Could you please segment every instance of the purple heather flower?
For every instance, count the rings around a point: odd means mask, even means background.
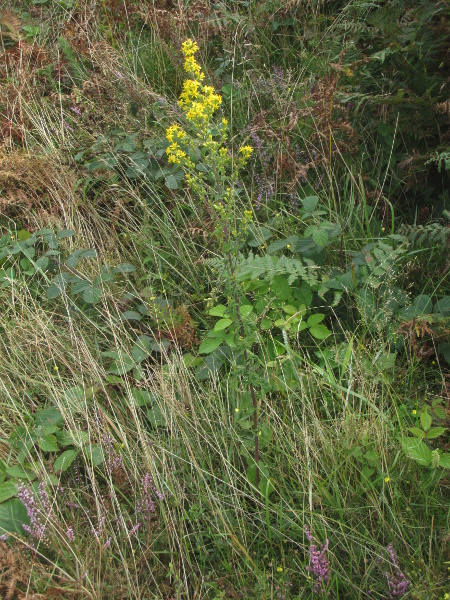
[[[75,534],[72,528],[70,526],[66,531],[66,536],[68,540],[70,543],[74,541],[75,539]]]
[[[401,598],[406,592],[410,584],[410,582],[406,577],[399,567],[398,560],[395,553],[392,542],[386,549],[390,556],[394,567],[394,574],[389,573],[385,573],[388,585],[389,590],[389,594],[391,598]]]
[[[112,538],[110,536],[106,541],[103,547],[103,549],[106,549],[110,547],[111,541]]]
[[[131,536],[135,534],[138,530],[140,526],[140,523],[138,523],[129,531],[129,535]]]
[[[310,530],[305,525],[305,532],[310,544],[309,552],[311,564],[305,569],[310,572],[315,580],[314,587],[314,592],[319,592],[324,586],[330,575],[330,568],[327,552],[329,544],[329,540],[327,539],[320,549],[316,546],[314,538]]]
[[[1,535],[0,536],[0,541],[5,541],[9,539],[9,536],[7,534],[3,534]]]
[[[74,130],[72,127],[65,122],[63,124],[65,128],[71,132],[75,131]]]
[[[165,495],[156,488],[154,481],[150,473],[147,472],[144,476],[142,483],[143,487],[143,492],[141,497],[136,506],[136,512],[141,515],[144,521],[148,521],[151,515],[155,510],[155,503],[152,498],[153,494],[155,494],[159,500],[163,501],[165,499]]]
[[[45,531],[46,525],[42,522],[39,507],[38,507],[32,490],[31,485],[26,486],[21,482],[18,487],[18,497],[25,506],[30,521],[30,525],[22,524],[23,529],[34,538],[40,541],[45,537]],[[52,509],[44,483],[40,483],[38,487],[38,494],[41,506],[48,519],[52,513]]]
[[[105,465],[108,471],[112,473],[123,465],[123,461],[121,456],[117,454],[114,448],[114,439],[109,433],[105,433],[102,437],[102,441],[105,454]]]
[[[76,115],[81,116],[82,114],[81,110],[78,107],[74,106],[72,108],[71,106],[71,111],[73,111]]]

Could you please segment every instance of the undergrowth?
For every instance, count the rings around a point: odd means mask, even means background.
[[[448,7],[446,2],[303,2],[243,2],[143,3],[130,0],[17,0],[2,7],[0,198],[0,594],[1,598],[307,599],[406,598],[440,600],[450,597],[449,470],[450,333],[448,151]]]

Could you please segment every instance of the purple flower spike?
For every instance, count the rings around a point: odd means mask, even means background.
[[[399,567],[398,560],[393,547],[392,542],[386,549],[390,556],[394,567],[394,574],[389,573],[385,573],[388,585],[390,598],[401,598],[406,592],[410,584],[410,582],[406,577]]]
[[[327,552],[329,544],[329,540],[327,539],[320,549],[316,546],[314,538],[310,530],[305,525],[305,532],[310,544],[309,552],[311,565],[305,569],[310,573],[311,573],[314,579],[314,592],[316,593],[322,591],[330,576],[330,567]]]

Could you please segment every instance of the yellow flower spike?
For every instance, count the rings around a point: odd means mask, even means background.
[[[199,48],[196,42],[191,39],[187,39],[182,45],[182,52],[185,57],[188,57],[194,55],[199,49]]]
[[[222,124],[226,127],[228,124],[228,120],[224,118],[222,120]]]

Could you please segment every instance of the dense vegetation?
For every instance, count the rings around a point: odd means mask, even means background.
[[[0,286],[0,598],[272,599],[450,598],[450,383],[449,10],[447,0],[250,1],[94,0],[12,0],[1,13]]]

